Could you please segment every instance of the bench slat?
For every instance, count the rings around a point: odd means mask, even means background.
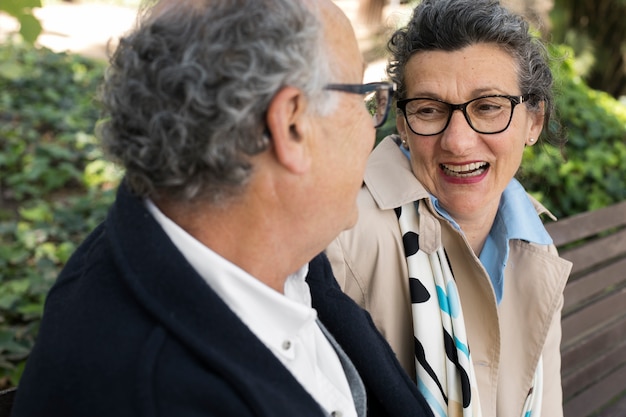
[[[565,417],[587,417],[603,405],[609,402],[623,391],[626,386],[626,366],[622,366],[593,386],[572,399],[565,403],[564,410]]]
[[[626,316],[622,320],[618,320],[611,323],[589,337],[570,347],[562,351],[562,373],[564,377],[575,371],[579,367],[592,358],[598,353],[620,344],[626,341]]]
[[[578,341],[587,334],[599,328],[604,324],[615,319],[621,315],[626,314],[626,309],[621,308],[616,311],[616,306],[626,306],[626,288],[622,288],[581,310],[567,316],[562,319],[562,349],[566,349],[571,344]]]
[[[614,263],[585,275],[580,277],[576,280],[568,282],[564,292],[564,299],[563,316],[567,315],[572,309],[589,299],[602,294],[608,288],[622,285],[626,280],[626,257]]]
[[[579,247],[561,252],[560,255],[564,258],[573,262],[573,266],[570,279],[575,280],[577,274],[594,266],[602,263],[613,258],[626,256],[626,229],[617,232],[601,238],[596,239]]]
[[[549,223],[545,226],[553,239],[557,247],[567,243],[574,242],[587,237],[595,235],[603,231],[617,227],[626,225],[626,201],[596,210],[575,215],[553,223]]]
[[[626,341],[622,340],[620,344],[611,346],[606,350],[602,352],[598,352],[589,358],[583,366],[578,367],[575,371],[563,376],[562,381],[564,399],[568,399],[578,393],[600,381],[612,370],[619,368],[626,364]],[[623,390],[622,386],[619,391]]]

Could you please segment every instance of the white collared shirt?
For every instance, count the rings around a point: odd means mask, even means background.
[[[287,278],[284,289],[285,295],[279,293],[205,246],[164,215],[150,200],[145,200],[146,207],[190,264],[252,332],[263,342],[309,393],[329,414],[353,417],[357,415],[351,392],[342,366],[335,351],[316,323],[317,313],[311,306],[310,290],[305,278],[308,272],[308,264]]]

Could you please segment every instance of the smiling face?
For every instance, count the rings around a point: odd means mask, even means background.
[[[398,130],[409,147],[413,173],[429,192],[438,198],[442,206],[457,220],[475,217],[495,216],[502,193],[519,168],[521,162],[524,146],[532,144],[530,139],[537,139],[541,131],[543,119],[542,115],[530,111],[524,103],[515,107],[510,125],[505,131],[497,134],[479,134],[471,128],[461,111],[454,111],[446,131],[434,136],[418,136],[410,130],[403,115],[399,114],[397,118]],[[408,62],[405,68],[407,98],[422,97],[439,99],[452,104],[463,103],[481,96],[494,95],[520,95],[515,61],[508,53],[494,44],[475,44],[454,52],[430,51],[416,53]]]

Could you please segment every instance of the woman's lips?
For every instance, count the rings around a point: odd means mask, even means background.
[[[441,164],[440,163],[440,167],[446,175],[453,177],[464,178],[479,176],[483,174],[489,167],[489,163],[485,162],[473,162],[473,163],[457,165]]]

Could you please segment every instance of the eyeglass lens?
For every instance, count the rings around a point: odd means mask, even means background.
[[[377,88],[376,90],[366,95],[365,98],[366,105],[373,118],[374,126],[377,128],[381,126],[385,121],[389,107],[389,101],[390,97],[389,90],[385,88]]]
[[[408,124],[415,133],[422,135],[434,135],[443,132],[449,124],[453,110],[457,108],[462,111],[469,125],[476,131],[480,133],[499,133],[507,128],[511,119],[514,106],[510,98],[497,96],[478,98],[462,105],[457,106],[431,99],[415,99],[406,103],[405,114]]]

